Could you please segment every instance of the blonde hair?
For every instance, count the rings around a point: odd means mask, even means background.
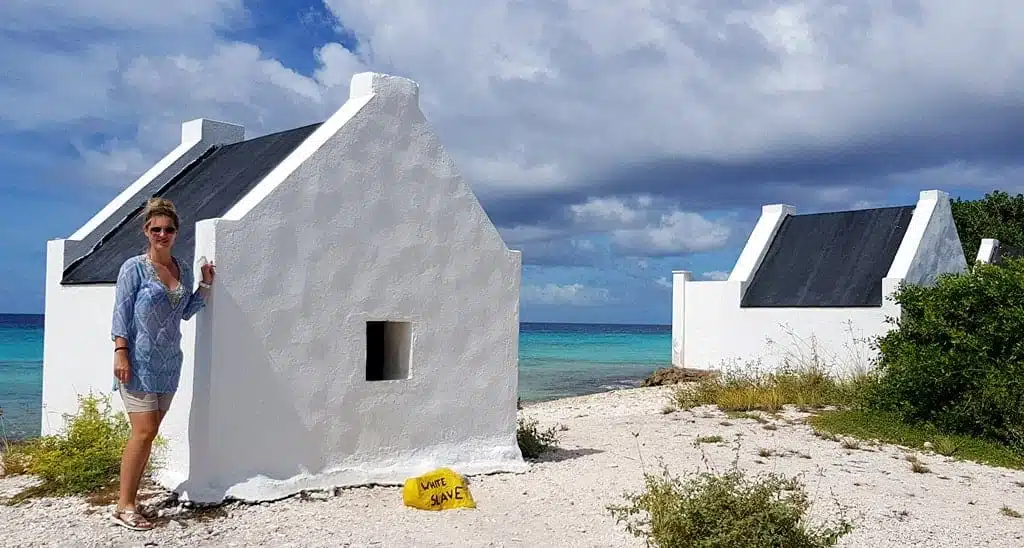
[[[179,229],[179,219],[174,204],[170,201],[164,198],[156,197],[148,199],[144,212],[144,228],[148,226],[153,217],[161,216],[165,216],[171,219],[175,229]]]

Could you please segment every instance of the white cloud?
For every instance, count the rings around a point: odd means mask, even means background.
[[[12,129],[52,129],[61,124],[89,117],[102,117],[107,107],[112,85],[118,67],[116,59],[117,49],[106,45],[90,45],[74,51],[38,51],[30,46],[6,41],[0,35],[0,64],[5,67],[0,77],[0,123]],[[144,118],[149,113],[141,113]]]
[[[641,195],[628,201],[619,197],[592,198],[583,203],[570,206],[571,217],[578,228],[607,233],[615,247],[624,253],[645,256],[661,256],[711,250],[724,246],[730,235],[729,224],[710,220],[697,213],[676,210],[669,204],[657,203],[651,196]]]
[[[501,230],[512,246],[523,244],[533,256],[582,264],[593,247],[588,234],[606,235],[616,251],[637,256],[673,255],[717,249],[728,243],[732,224],[700,214],[684,197],[701,189],[667,185],[662,195],[609,196],[598,188],[600,176],[658,160],[735,162],[774,156],[795,146],[815,147],[935,132],[952,119],[985,126],[962,108],[965,102],[996,107],[1024,103],[1024,41],[1017,39],[1024,16],[1011,2],[954,0],[920,3],[885,0],[710,3],[700,1],[593,4],[575,0],[532,2],[454,0],[428,7],[417,1],[325,0],[326,10],[361,42],[356,54],[331,41],[308,51],[316,67],[305,72],[250,43],[227,40],[220,31],[243,28],[248,16],[242,0],[184,0],[157,4],[124,0],[8,0],[0,17],[0,29],[46,33],[61,40],[13,40],[17,33],[0,33],[0,130],[58,132],[80,150],[78,179],[122,188],[178,142],[181,121],[203,116],[244,124],[250,136],[322,120],[344,103],[351,74],[370,68],[411,77],[420,82],[422,108],[480,197],[497,199],[559,189],[594,197],[569,207],[573,227],[515,226]],[[1015,182],[1016,173],[964,165],[927,187]],[[845,183],[825,181],[812,195],[838,205],[875,203]],[[916,184],[937,172],[937,167],[889,177],[893,184]],[[317,20],[308,10],[298,20]]]
[[[939,168],[929,168],[894,175],[890,178],[893,184],[912,185],[920,185],[922,181],[928,181],[927,189],[942,189],[957,186],[971,186],[982,190],[1000,189],[1009,192],[1024,192],[1024,166],[981,166],[969,165],[962,162],[956,162]]]
[[[603,225],[631,225],[643,220],[645,215],[643,209],[652,205],[652,197],[644,195],[639,197],[635,200],[636,206],[629,205],[620,197],[593,198],[582,204],[575,204],[569,207],[576,222],[582,225],[592,224]]]
[[[1016,39],[1024,14],[1012,2],[964,0],[922,3],[867,0],[862,2],[790,1],[708,5],[704,2],[591,4],[576,0],[537,3],[455,0],[427,8],[418,1],[325,0],[325,7],[361,41],[360,57],[333,43],[310,52],[321,65],[308,77],[252,46],[219,39],[217,30],[247,24],[242,0],[185,0],[157,4],[124,0],[10,0],[4,5],[0,28],[67,33],[83,28],[92,31],[80,47],[62,50],[0,38],[0,59],[7,73],[0,96],[0,120],[22,129],[51,129],[88,119],[137,127],[138,153],[153,161],[174,144],[180,121],[203,115],[244,123],[256,134],[321,119],[343,103],[350,74],[368,67],[410,76],[420,81],[424,109],[476,189],[493,197],[554,188],[586,188],[603,169],[665,157],[727,161],[769,156],[795,144],[813,146],[906,133],[904,126],[931,129],[961,111],[962,98],[972,95],[979,104],[1022,100],[1024,75],[1014,68],[1024,63],[1024,41]],[[665,242],[670,231],[646,239]],[[616,215],[613,209],[586,214]]]
[[[662,216],[657,223],[651,227],[613,230],[610,234],[612,242],[622,251],[626,253],[649,256],[663,256],[712,250],[725,246],[731,232],[728,225],[709,220],[698,213],[676,211]]]
[[[373,61],[397,68],[421,80],[429,110],[464,159],[487,158],[504,166],[499,177],[510,185],[520,185],[509,166],[523,173],[544,165],[554,177],[544,184],[578,186],[604,167],[663,156],[727,161],[772,154],[795,143],[813,147],[846,141],[874,139],[909,125],[939,123],[944,111],[958,112],[963,92],[997,101],[1020,96],[1024,75],[1012,68],[1024,61],[1024,42],[1015,38],[1024,21],[1024,12],[1003,1],[894,2],[890,0],[717,3],[616,3],[599,7],[577,0],[535,3],[456,0],[428,9],[413,1],[326,0],[326,4],[351,31],[372,45]],[[491,186],[488,172],[473,172],[482,185]],[[481,140],[484,126],[501,129]],[[460,28],[461,32],[433,32],[440,28]]]
[[[524,264],[552,266],[595,266],[602,258],[593,242],[589,240],[569,237],[545,240],[537,240],[514,243],[506,241],[511,248],[521,250]]]
[[[534,304],[553,305],[589,306],[604,304],[611,300],[609,289],[588,287],[578,283],[563,285],[549,283],[541,286],[535,285],[527,285],[522,287],[521,298],[525,302]]]
[[[721,281],[728,280],[729,276],[729,272],[723,271],[709,271],[702,274],[703,277],[708,280]]]
[[[191,25],[201,28],[210,25],[218,27],[244,16],[243,0],[176,0],[172,2],[150,2],[134,0],[5,0],[0,24],[0,28],[24,32],[31,30],[59,30],[71,28],[101,28],[115,30],[146,30],[177,29]]]
[[[544,242],[549,241],[559,236],[563,235],[563,231],[546,227],[527,225],[516,225],[516,226],[498,229],[500,233],[507,245],[518,245],[526,243]]]
[[[707,271],[709,272],[702,272],[701,279],[715,281],[721,281],[728,280],[729,276],[729,272],[723,271]],[[665,275],[655,280],[656,285],[666,289],[672,289],[673,283],[671,279]]]
[[[80,143],[76,143],[75,147],[81,155],[87,172],[97,180],[118,189],[122,188],[153,166],[151,160],[137,147],[130,143],[124,143],[116,139],[107,142],[99,149],[90,148]]]

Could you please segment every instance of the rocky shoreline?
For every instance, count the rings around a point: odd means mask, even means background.
[[[653,372],[640,383],[640,387],[664,386],[697,381],[715,374],[712,371],[695,369],[671,367],[659,368]]]

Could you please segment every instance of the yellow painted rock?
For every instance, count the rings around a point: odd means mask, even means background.
[[[407,479],[403,489],[403,499],[406,506],[424,510],[432,510],[436,511],[460,508],[477,508],[467,486],[466,480],[461,476],[448,468],[441,468],[418,477]]]

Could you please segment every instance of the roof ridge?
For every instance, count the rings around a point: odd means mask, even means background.
[[[854,209],[834,211],[827,211],[795,214],[792,216],[803,217],[821,215],[837,215],[844,214],[861,213],[877,211],[911,208],[916,207],[916,204],[910,204],[904,205],[887,206],[867,208]]]
[[[319,122],[313,123],[287,129],[264,134],[250,139],[246,139],[226,146],[233,146],[245,143],[252,143],[252,142],[268,138],[277,137],[292,132],[297,132],[305,130],[312,127],[322,125],[323,121]]]
[[[195,221],[218,217],[247,193],[272,169],[304,142],[318,125],[312,124],[234,144],[212,147],[196,161],[159,188],[153,195],[166,197],[175,202],[183,225],[178,232],[178,244],[186,247],[180,250],[181,260],[192,261],[195,240]],[[116,282],[116,264],[135,252],[135,245],[144,246],[145,238],[141,231],[132,228],[145,204],[141,203],[101,238],[101,242],[65,269],[61,285],[74,285]]]
[[[94,252],[99,249],[121,228],[138,214],[146,205],[144,201],[128,212],[119,222],[114,225],[102,236],[86,252],[66,266],[63,270],[62,277],[66,277],[88,257]],[[160,196],[171,186],[189,172],[211,156],[223,146],[213,145],[185,166],[181,170],[153,192],[150,196],[155,197]]]

